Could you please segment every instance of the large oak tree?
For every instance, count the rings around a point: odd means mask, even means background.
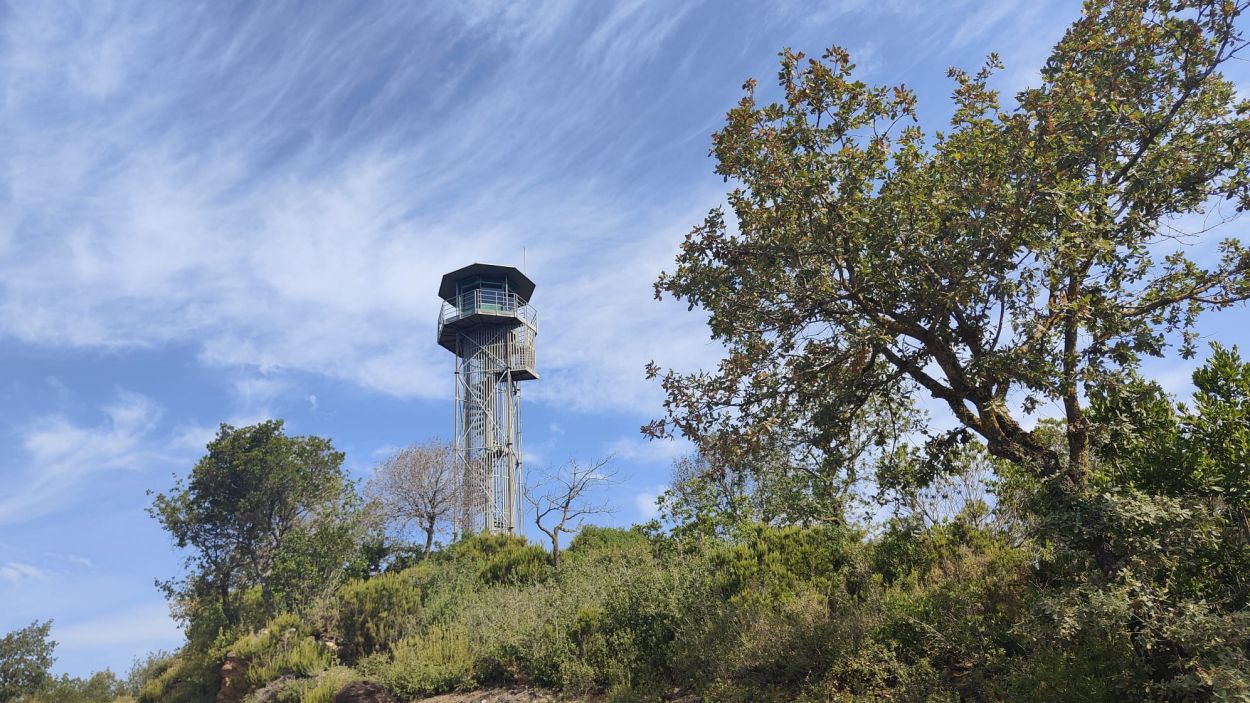
[[[1043,65],[1040,82],[1004,104],[992,86],[997,57],[976,73],[952,69],[954,110],[949,130],[928,134],[916,124],[916,97],[907,87],[873,87],[855,79],[849,54],[835,47],[818,60],[783,52],[778,102],[760,103],[754,80],[713,141],[718,174],[739,185],[728,195],[732,218],[718,207],[687,236],[674,271],[661,276],[655,289],[709,311],[711,332],[729,351],[713,372],[663,374],[667,414],[644,429],[655,436],[677,432],[750,450],[797,421],[819,429],[846,426],[874,398],[923,393],[941,401],[965,431],[981,436],[992,455],[1022,466],[1064,510],[1078,511],[1092,467],[1085,390],[1116,381],[1147,356],[1163,356],[1174,339],[1190,355],[1198,313],[1250,298],[1250,254],[1236,239],[1225,239],[1201,265],[1171,245],[1210,236],[1203,225],[1182,233],[1190,221],[1216,223],[1250,205],[1250,108],[1220,71],[1246,45],[1235,22],[1246,3],[1226,0],[1091,0]],[[1066,441],[1060,450],[1030,429],[1023,415],[1043,404],[1061,409]],[[1095,528],[1083,539],[1105,574],[1117,569],[1117,557]],[[814,431],[814,439],[836,446],[837,431]]]

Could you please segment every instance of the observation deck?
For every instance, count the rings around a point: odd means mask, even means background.
[[[472,337],[474,345],[485,345],[491,349],[490,356],[500,367],[507,366],[514,380],[537,380],[534,344],[538,329],[537,312],[526,302],[536,286],[515,267],[480,264],[474,264],[443,276],[439,293],[443,301],[439,315],[437,337],[439,345],[458,355],[466,352],[461,348],[461,335]]]

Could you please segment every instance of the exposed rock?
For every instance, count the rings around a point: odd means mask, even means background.
[[[332,652],[337,655],[340,649],[340,647],[336,640],[333,636],[321,634],[320,633],[315,636],[315,639]]]
[[[288,689],[286,685],[301,678],[293,674],[287,674],[269,682],[262,687],[254,691],[244,699],[244,703],[270,703],[273,701],[278,700],[278,696]]]
[[[340,690],[333,699],[333,703],[400,703],[397,699],[388,692],[379,684],[366,682],[352,682]]]
[[[420,699],[420,703],[555,703],[560,700],[566,703],[575,703],[579,700],[591,700],[589,699],[573,699],[558,697],[552,691],[545,691],[523,687],[513,687],[509,688],[489,689],[469,692],[447,694]]]
[[[247,664],[231,651],[226,656],[220,671],[220,687],[216,699],[216,703],[238,703],[242,701],[248,690],[245,678]]]

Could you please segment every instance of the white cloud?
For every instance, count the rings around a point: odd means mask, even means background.
[[[204,451],[208,443],[215,437],[218,426],[183,424],[178,426],[172,431],[168,444],[171,449],[189,452],[200,452]]]
[[[203,37],[150,31],[181,24],[169,9],[152,6],[123,24],[130,28],[114,33],[107,13],[90,13],[71,24],[54,8],[25,7],[8,17],[5,34],[12,87],[0,115],[12,127],[7,158],[9,206],[15,215],[8,255],[0,259],[0,333],[37,345],[124,348],[191,343],[205,364],[257,372],[237,390],[253,399],[258,417],[289,369],[344,379],[396,397],[444,397],[451,360],[432,341],[438,276],[473,260],[514,263],[527,245],[544,322],[538,356],[545,376],[532,397],[577,408],[653,408],[658,392],[641,371],[652,356],[683,367],[708,359],[699,317],[650,300],[650,283],[703,207],[669,213],[588,184],[551,186],[551,176],[573,165],[592,173],[609,154],[574,161],[575,145],[600,145],[602,128],[589,118],[613,97],[600,89],[659,53],[685,14],[657,3],[616,6],[606,13],[572,13],[563,3],[533,15],[488,2],[451,13],[436,9],[364,16],[346,32],[326,12],[310,17],[303,46],[318,45],[320,61],[305,61],[299,52],[260,59],[248,53],[272,41],[287,22],[265,9],[241,31],[202,27]],[[412,61],[410,31],[493,42],[510,57],[495,74],[474,66],[438,65],[444,61],[473,61],[458,54]],[[556,30],[594,21],[578,54],[581,71],[556,76],[549,71]],[[387,90],[359,96],[361,75],[388,75]],[[224,48],[210,57],[196,51],[207,37],[219,37]],[[532,24],[531,32],[502,31],[515,18]],[[221,77],[246,71],[247,82],[223,86]],[[161,72],[132,71],[139,64],[161,62]],[[474,67],[486,82],[465,87]]]
[[[90,558],[80,555],[71,553],[49,552],[45,552],[45,556],[74,565],[78,567],[90,569],[95,567],[95,563]]]
[[[82,497],[93,475],[113,471],[139,471],[156,464],[172,462],[184,457],[193,446],[192,437],[203,438],[197,429],[180,428],[169,434],[158,432],[158,422],[164,412],[149,397],[126,391],[119,391],[114,401],[99,409],[100,421],[93,425],[76,422],[59,413],[35,419],[17,430],[25,457],[11,460],[5,468],[7,492],[0,500],[0,524],[19,523],[60,510]]]
[[[691,454],[695,449],[693,444],[684,438],[658,439],[649,439],[638,435],[638,437],[621,437],[609,443],[607,451],[618,459],[646,464],[670,464],[678,458]]]
[[[664,492],[668,490],[668,486],[664,485],[657,485],[651,489],[637,493],[634,498],[634,506],[639,516],[640,520],[644,522],[658,517],[659,511],[657,500]]]
[[[46,581],[50,578],[48,573],[38,567],[22,562],[11,561],[0,565],[0,581],[5,581],[11,584],[16,584],[28,581]]]
[[[536,448],[530,445],[523,447],[521,457],[524,471],[542,468],[549,466],[548,450],[550,446]]]
[[[393,455],[399,451],[400,447],[388,444],[379,447],[373,450],[370,455],[374,461],[381,461]]]
[[[602,6],[553,1],[535,7],[481,0],[358,13],[349,24],[327,7],[309,11],[295,33],[281,8],[257,5],[241,25],[215,15],[188,22],[176,4],[72,11],[37,3],[13,9],[0,32],[8,71],[3,119],[0,224],[0,334],[40,345],[116,348],[191,345],[205,365],[232,368],[259,383],[282,384],[290,371],[320,374],[397,397],[446,397],[451,359],[432,342],[438,277],[444,272],[476,260],[516,264],[526,248],[542,321],[537,353],[543,380],[526,389],[527,398],[575,409],[654,413],[661,392],[642,372],[648,360],[687,370],[712,364],[721,350],[708,339],[702,316],[677,303],[652,301],[651,282],[671,263],[682,234],[723,197],[723,183],[685,184],[666,202],[630,190],[630,173],[653,173],[668,157],[653,129],[666,95],[649,92],[642,72],[661,60],[680,67],[702,55],[685,30],[694,5],[639,1]],[[823,22],[843,13],[888,13],[949,30],[957,14],[911,2],[850,0],[829,5]],[[961,43],[1009,21],[995,5],[976,11],[953,35]],[[724,105],[692,118],[682,151],[701,150]],[[810,6],[788,5],[767,13],[779,22],[814,21]],[[240,388],[257,400],[246,419],[266,416],[265,388]],[[1028,23],[1012,17],[1012,37]]]
[[[1019,0],[996,0],[980,6],[977,10],[966,17],[954,33],[950,41],[950,47],[961,47],[976,39],[981,37],[994,28],[1003,20],[1014,15],[1020,14],[1020,5]]]
[[[608,5],[612,8],[580,47],[577,56],[583,66],[602,69],[600,73],[602,79],[618,83],[622,73],[641,64],[636,58],[654,55],[695,6],[693,2],[678,5],[670,3],[649,3],[644,0],[628,0]]]

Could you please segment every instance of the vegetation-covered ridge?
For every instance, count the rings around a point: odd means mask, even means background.
[[[1176,242],[1208,239],[1212,213],[1238,214],[1250,207],[1250,106],[1220,71],[1246,47],[1237,22],[1247,3],[1230,0],[1090,0],[1041,69],[1040,82],[1004,106],[995,85],[996,57],[975,74],[953,69],[955,110],[948,131],[926,134],[916,123],[916,98],[907,88],[865,85],[845,51],[835,48],[817,60],[783,51],[776,102],[765,102],[754,80],[712,142],[718,173],[735,183],[728,202],[692,231],[655,291],[703,308],[727,358],[714,369],[691,373],[649,367],[666,392],[664,414],[643,431],[692,439],[698,452],[677,462],[659,520],[627,530],[580,526],[579,518],[603,510],[587,489],[613,475],[604,462],[574,463],[527,490],[551,549],[506,536],[473,535],[446,445],[434,441],[395,452],[361,491],[342,471],[343,456],[324,438],[288,436],[280,420],[221,430],[191,472],[153,500],[152,513],[188,557],[183,575],[161,583],[188,635],[178,653],[150,655],[123,681],[107,672],[85,680],[48,675],[54,647],[43,622],[0,639],[0,701],[275,701],[398,700],[493,685],[537,686],[573,699],[755,701],[1250,701],[1250,363],[1214,339],[1183,404],[1139,372],[1145,358],[1198,354],[1197,318],[1250,299],[1250,253],[1237,237],[1186,254]],[[932,423],[916,406],[932,397],[947,417]]]

